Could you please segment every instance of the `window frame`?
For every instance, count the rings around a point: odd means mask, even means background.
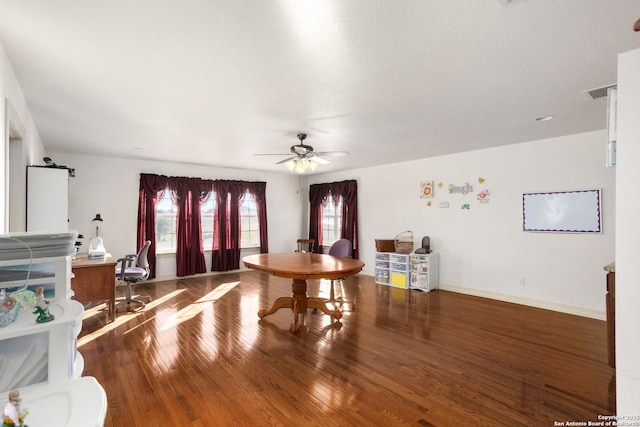
[[[330,194],[325,204],[322,205],[321,217],[322,231],[322,247],[330,247],[334,243],[341,238],[342,230],[342,212],[343,198],[340,194],[338,198],[338,203],[336,204],[333,197]],[[325,218],[332,218],[332,228],[325,227]],[[328,235],[327,230],[331,230],[331,239],[327,239]],[[326,213],[327,209],[333,209],[328,216]]]
[[[242,249],[260,248],[260,227],[258,213],[258,206],[254,194],[247,190],[244,195],[242,202],[239,207],[240,247]],[[249,218],[249,225],[255,224],[255,230],[243,230],[244,218]],[[246,246],[243,243],[245,233],[250,233],[255,239],[255,243],[250,241]],[[250,214],[248,215],[243,214],[244,206],[245,202],[249,202],[251,205],[246,207]]]
[[[155,221],[156,247],[156,251],[157,255],[174,254],[177,252],[177,207],[173,198],[172,190],[166,188],[158,199],[155,209],[156,217]],[[240,241],[240,249],[250,249],[260,248],[260,227],[258,213],[257,211],[258,207],[254,194],[247,190],[239,206],[239,222],[241,238]],[[201,211],[200,214],[201,238],[204,252],[211,252],[213,247],[215,216],[218,209],[216,195],[216,191],[211,191],[206,201],[200,204]],[[171,228],[172,232],[168,233],[172,237],[170,247],[160,244],[161,240],[158,231],[159,220],[167,217],[172,219]],[[255,238],[255,243],[250,241],[247,245],[243,245],[245,232],[242,226],[245,218],[249,218],[249,225],[255,225],[255,229],[247,231]],[[160,213],[158,208],[168,201],[171,207],[168,213]],[[203,221],[204,217],[211,218],[211,225],[210,229],[204,230]],[[250,202],[249,211],[249,215],[243,213],[245,202]],[[210,213],[205,213],[203,208],[212,202],[212,209]],[[212,238],[208,240],[205,239],[205,233],[210,233]]]
[[[173,199],[172,191],[168,188],[165,188],[160,196],[155,206],[155,227],[156,249],[156,254],[175,254],[177,249],[177,207]],[[173,219],[170,226],[171,232],[167,234],[172,235],[170,246],[167,250],[166,245],[161,245],[162,240],[158,238],[162,235],[158,233],[158,228],[160,223],[160,219],[169,217]],[[168,199],[171,208],[169,214],[159,212],[159,208],[163,202]]]
[[[211,252],[213,247],[215,227],[215,217],[217,210],[217,201],[216,194],[213,190],[208,194],[208,198],[205,202],[200,204],[200,216],[201,238],[202,243],[204,252]],[[211,225],[209,229],[205,230],[203,219],[207,218],[211,220]],[[211,213],[205,213],[204,210],[209,203],[211,203],[212,207]],[[210,233],[211,237],[210,239],[205,239],[205,233]]]

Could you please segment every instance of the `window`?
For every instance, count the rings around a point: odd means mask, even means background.
[[[168,253],[176,251],[177,239],[176,234],[177,208],[172,198],[172,192],[167,189],[163,193],[156,206],[156,240],[158,253]],[[240,206],[241,248],[260,247],[259,225],[255,197],[247,191]],[[211,193],[206,202],[201,204],[201,219],[202,241],[204,250],[209,251],[213,246],[214,224],[214,217],[217,206],[215,193]]]
[[[203,249],[207,251],[211,250],[213,246],[214,224],[214,216],[217,208],[216,195],[212,191],[205,203],[201,203],[201,225]]]
[[[340,196],[337,203],[335,203],[333,197],[329,196],[327,202],[323,207],[322,212],[322,246],[329,246],[341,238],[341,229],[342,197]]]
[[[163,192],[156,205],[156,250],[158,253],[175,252],[176,248],[176,240],[177,208],[172,199],[172,192],[166,188]]]
[[[257,211],[257,206],[253,195],[247,191],[244,196],[240,206],[241,238],[241,248],[256,247],[260,246],[259,235],[259,225]]]
[[[332,245],[342,237],[352,242],[353,248],[353,257],[358,259],[358,232],[357,219],[358,215],[357,200],[357,182],[352,180],[338,182],[311,184],[309,188],[309,238],[318,241],[326,251],[328,245]],[[335,197],[335,202],[329,199]]]

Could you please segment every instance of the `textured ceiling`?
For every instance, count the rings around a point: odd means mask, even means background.
[[[47,150],[287,172],[277,161],[285,158],[299,131],[308,133],[307,143],[319,151],[349,151],[350,156],[334,158],[315,172],[351,169],[603,129],[606,125],[606,100],[592,100],[582,92],[616,82],[617,54],[640,47],[640,34],[632,29],[640,14],[638,0],[385,0],[235,1],[171,0],[0,0],[0,38],[24,93]],[[554,114],[554,121],[536,122],[535,117]],[[255,157],[254,153],[280,153],[284,156]]]

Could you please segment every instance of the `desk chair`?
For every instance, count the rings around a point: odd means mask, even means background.
[[[295,251],[304,253],[309,252],[313,252],[315,241],[314,239],[299,239],[297,241],[297,245],[298,249]]]
[[[127,311],[131,311],[131,302],[139,303],[142,310],[145,306],[143,299],[149,302],[152,298],[149,296],[140,296],[136,299],[132,298],[132,284],[146,280],[150,273],[147,255],[151,241],[146,241],[143,246],[137,254],[131,254],[117,260],[118,264],[116,271],[116,278],[120,281],[126,283],[126,296],[123,301],[127,303]]]
[[[351,258],[353,248],[351,242],[347,239],[340,239],[331,246],[329,250],[328,255],[339,257],[344,257]],[[330,292],[330,296],[327,302],[329,302],[335,306],[337,302],[338,303],[342,303],[347,302],[345,298],[341,298],[335,299],[335,282],[338,281],[342,285],[344,279],[331,279]],[[352,309],[355,309],[355,300],[351,305]]]

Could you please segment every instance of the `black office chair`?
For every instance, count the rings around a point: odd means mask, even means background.
[[[150,272],[147,254],[151,241],[146,241],[143,246],[137,254],[131,254],[117,260],[119,264],[116,269],[116,278],[126,284],[126,297],[120,301],[127,303],[127,311],[131,311],[131,303],[134,302],[140,305],[140,309],[145,308],[145,301],[148,302],[151,300],[151,296],[139,296],[136,298],[132,298],[132,284],[146,280],[149,276]]]
[[[328,252],[328,255],[339,257],[344,257],[351,258],[353,249],[352,244],[348,239],[341,239],[333,243]],[[339,282],[341,286],[344,279],[340,278],[338,279],[331,279],[330,291],[329,298],[327,301],[335,306],[338,303],[344,303],[348,301],[342,297],[340,298],[335,298],[335,282]],[[351,304],[351,308],[355,310],[355,299]],[[344,295],[343,291],[342,293],[343,297]]]

